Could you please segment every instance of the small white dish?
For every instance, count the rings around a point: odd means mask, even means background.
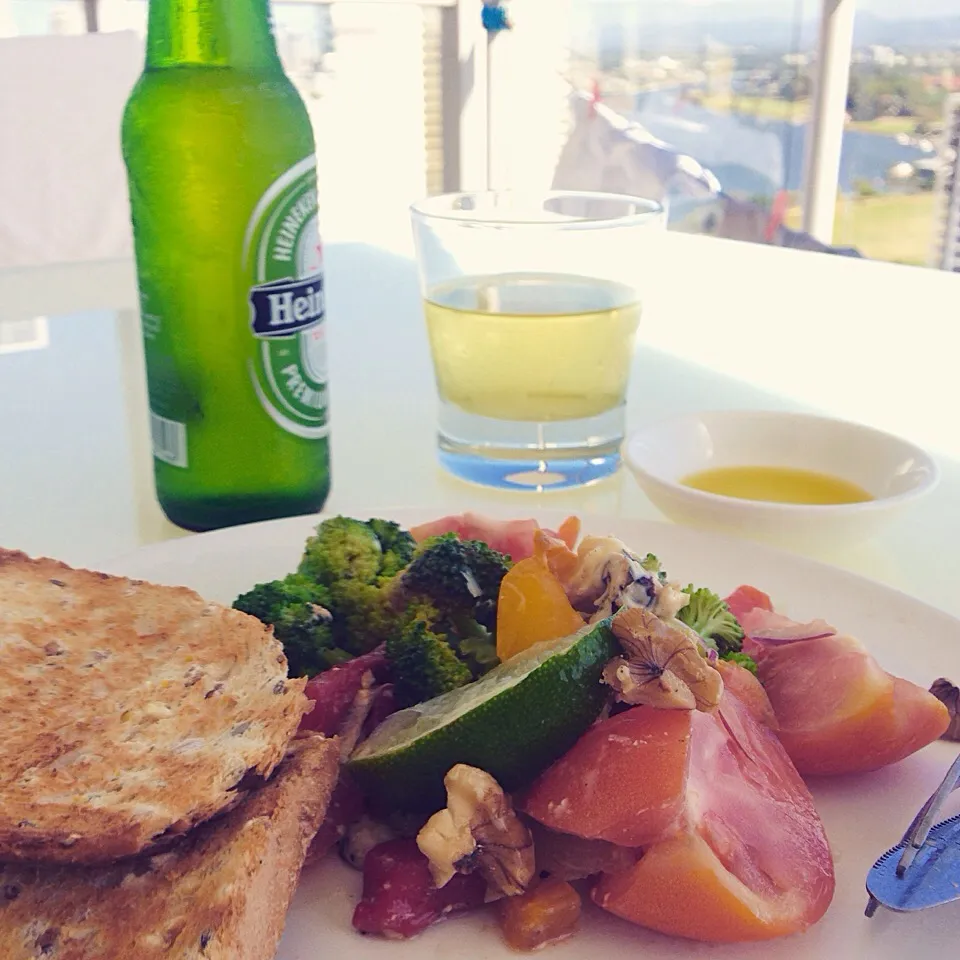
[[[870,538],[935,487],[939,479],[938,465],[924,450],[898,437],[858,424],[811,415],[773,411],[719,410],[684,416],[644,427],[631,434],[624,443],[624,457],[637,481],[654,505],[672,520],[692,526],[716,530],[797,549],[845,545]],[[800,468],[839,477],[862,487],[876,499],[858,503],[834,505],[804,505],[742,499],[708,493],[682,485],[681,480],[701,470],[734,466],[767,466]]]

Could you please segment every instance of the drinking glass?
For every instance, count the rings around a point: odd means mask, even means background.
[[[432,197],[412,206],[412,217],[427,327],[439,394],[438,455],[443,466],[461,478],[486,485],[517,489],[554,489],[591,483],[618,470],[625,423],[625,400],[640,315],[644,277],[654,268],[654,253],[664,220],[662,206],[650,200],[612,194],[558,191],[534,196],[505,192],[461,193]]]

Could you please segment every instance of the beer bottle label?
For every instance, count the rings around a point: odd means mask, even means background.
[[[302,438],[319,439],[328,434],[327,377],[322,249],[318,231],[315,156],[308,157],[289,169],[268,188],[254,210],[244,239],[244,258],[253,281],[249,294],[250,333],[255,345],[248,362],[252,385],[265,412],[283,429]]]

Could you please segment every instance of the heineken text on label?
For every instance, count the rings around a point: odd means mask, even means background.
[[[255,336],[265,338],[288,335],[296,331],[306,329],[321,321],[324,315],[324,296],[322,286],[322,275],[303,281],[279,281],[255,287],[251,290],[250,301],[252,312],[252,328]]]
[[[250,330],[256,346],[248,367],[252,385],[266,413],[284,430],[310,440],[327,436],[327,376],[321,243],[318,234],[316,208],[315,156],[302,160],[275,181],[260,200],[250,220],[244,244],[244,256],[254,282],[249,295],[251,316]]]

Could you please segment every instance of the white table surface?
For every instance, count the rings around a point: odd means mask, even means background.
[[[932,449],[943,467],[942,485],[900,524],[872,542],[818,556],[878,579],[960,616],[960,596],[954,572],[960,552],[960,385],[960,277],[932,271],[669,233],[653,261],[640,265],[647,296],[629,394],[628,417],[632,425],[695,409],[735,407],[811,409],[893,430]],[[43,314],[49,317],[50,346],[41,350],[0,353],[0,544],[89,566],[159,539],[187,535],[164,520],[153,494],[142,358],[132,263],[118,262],[0,274],[0,322]],[[659,515],[626,472],[587,489],[549,493],[508,493],[466,485],[444,473],[434,462],[435,392],[407,231],[399,220],[375,238],[329,240],[325,246],[332,385],[333,490],[327,506],[331,511],[386,511],[392,506],[425,506],[440,512],[466,508],[532,515],[544,509],[656,519]]]

